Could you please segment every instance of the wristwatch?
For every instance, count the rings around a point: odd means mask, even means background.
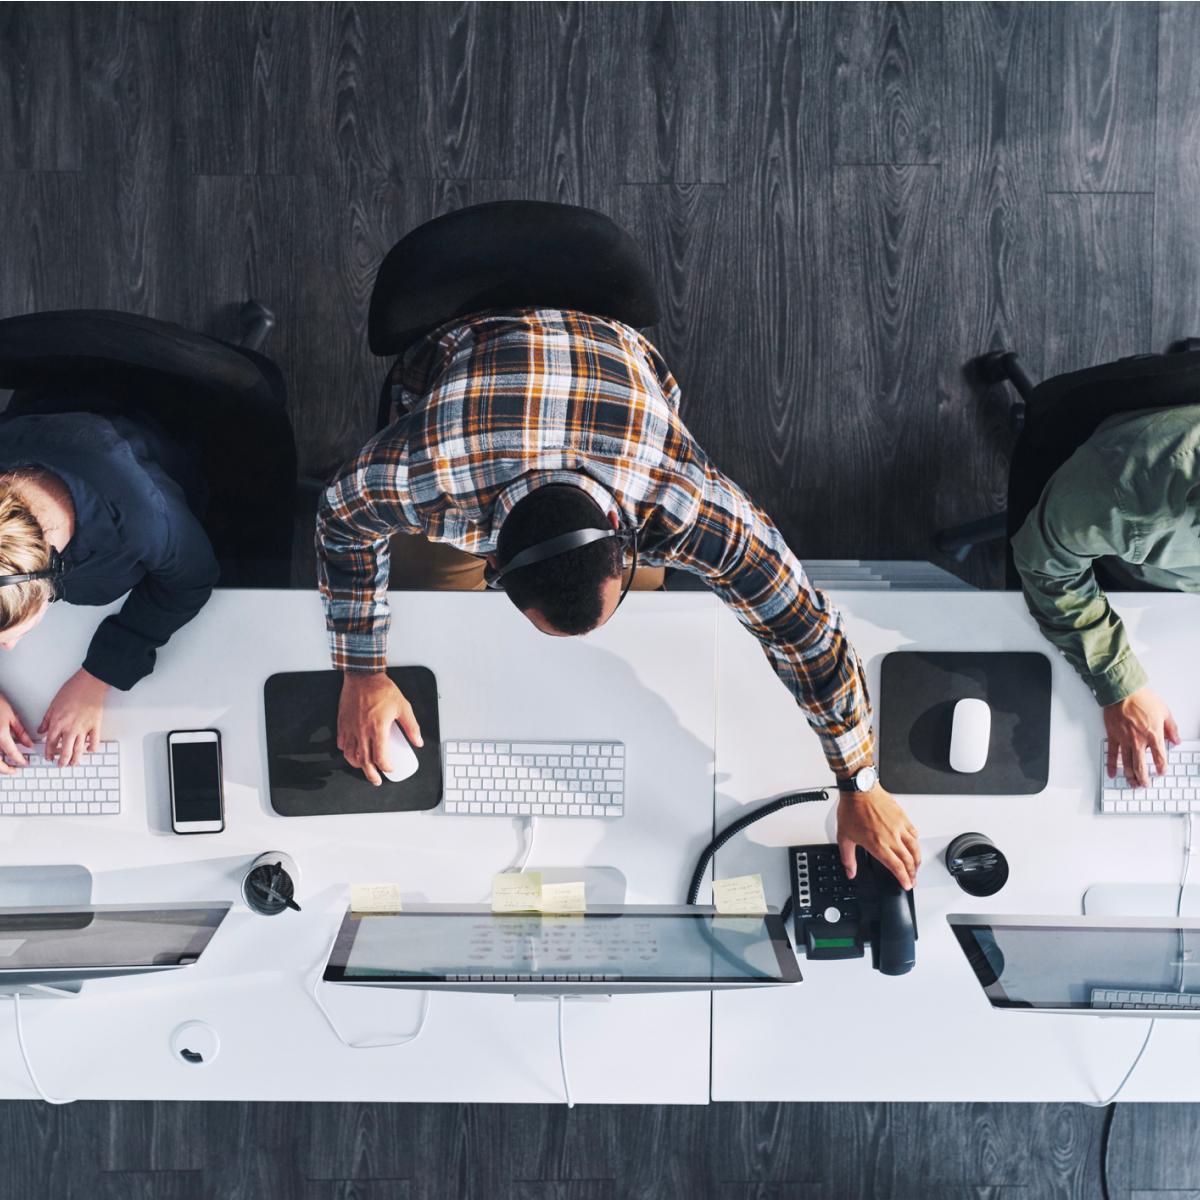
[[[869,792],[875,787],[878,780],[878,773],[874,766],[864,766],[851,776],[846,778],[838,777],[837,784],[839,791],[850,793],[864,793]]]

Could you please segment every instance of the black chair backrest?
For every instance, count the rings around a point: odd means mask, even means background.
[[[278,404],[283,391],[277,370],[269,360],[167,322],[112,310],[62,310],[36,313],[0,320],[0,388],[58,391],[70,388],[92,389],[150,379],[184,384],[226,395],[242,395]]]
[[[1117,414],[1200,403],[1200,352],[1138,356],[1050,378],[1037,386],[1028,400],[1024,433],[1034,445],[1046,449],[1066,449],[1068,454],[1088,440],[1102,422]]]
[[[368,329],[370,350],[378,356],[397,356],[423,334],[452,319],[488,310],[536,307],[568,309],[609,317],[638,329],[654,325],[659,316],[653,279],[633,238],[606,215],[581,207],[534,201],[501,201],[458,210],[417,226],[391,249],[379,269],[371,300]]]

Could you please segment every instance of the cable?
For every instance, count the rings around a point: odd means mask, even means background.
[[[736,820],[712,840],[701,855],[692,876],[687,895],[687,905],[696,904],[705,871],[718,850],[734,836],[750,825],[784,808],[803,803],[828,800],[828,793],[825,789],[787,794],[768,803]]]
[[[15,1026],[19,1050],[32,1087],[41,1099],[49,1105],[67,1105],[75,1100],[52,1097],[42,1088],[32,1065],[25,1042],[20,1002],[21,998],[20,993],[13,993],[12,997],[14,1006]]]
[[[557,999],[557,1029],[559,1058],[565,1101],[568,1108],[574,1108],[574,1103],[571,1092],[565,1054],[564,1025],[564,1006],[565,996],[559,995]]]
[[[342,1044],[352,1049],[371,1049],[407,1045],[418,1039],[425,1028],[430,1009],[431,993],[428,989],[423,992],[421,1010],[416,1027],[411,1033],[399,1036],[391,1035],[375,1035],[367,1039],[353,1042],[346,1039],[341,1033],[321,999],[319,991],[320,985],[323,980],[323,968],[331,953],[341,927],[340,923],[324,955],[316,967],[316,973],[311,991],[313,1001],[334,1034]]]
[[[1089,1106],[1106,1108],[1106,1112],[1102,1128],[1100,1146],[1100,1181],[1103,1200],[1110,1200],[1109,1179],[1109,1154],[1111,1142],[1111,1130],[1115,1117],[1118,1097],[1144,1055],[1156,1027],[1156,1019],[1151,1018],[1142,1044],[1131,1065],[1110,1097],[1101,1103],[1087,1102]],[[1177,919],[1181,917],[1183,898],[1188,884],[1195,831],[1193,813],[1189,812],[1186,819],[1183,861],[1177,895],[1175,914]],[[1179,991],[1184,992],[1184,959],[1181,945]]]
[[[524,872],[532,853],[536,834],[536,816],[530,816],[522,819],[527,823],[527,843],[519,864],[514,867],[506,868],[506,871]]]

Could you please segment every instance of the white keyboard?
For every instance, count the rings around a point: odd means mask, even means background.
[[[1135,1010],[1187,1010],[1200,1011],[1200,994],[1129,989],[1096,988],[1091,991],[1091,1007],[1102,1009]]]
[[[0,775],[0,816],[66,816],[116,814],[120,812],[120,763],[119,744],[114,741],[102,741],[98,751],[82,755],[79,765],[65,768],[44,757],[44,743],[31,750],[23,750],[28,766],[18,767],[13,775]]]
[[[1148,759],[1151,786],[1139,789],[1131,785],[1120,772],[1113,780],[1107,776],[1107,740],[1101,740],[1101,758],[1099,812],[1103,814],[1183,814],[1200,811],[1200,741],[1186,741],[1168,748],[1167,775],[1155,776],[1152,760]]]
[[[624,814],[625,748],[621,742],[527,742],[459,741],[443,743],[444,771],[444,812],[463,815],[513,815],[614,818]]]

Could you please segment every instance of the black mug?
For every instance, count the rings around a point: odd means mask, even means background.
[[[1007,881],[1009,873],[1008,861],[987,836],[976,832],[960,834],[950,842],[945,853],[945,860],[948,871],[964,891],[973,896],[984,897],[997,893]]]

